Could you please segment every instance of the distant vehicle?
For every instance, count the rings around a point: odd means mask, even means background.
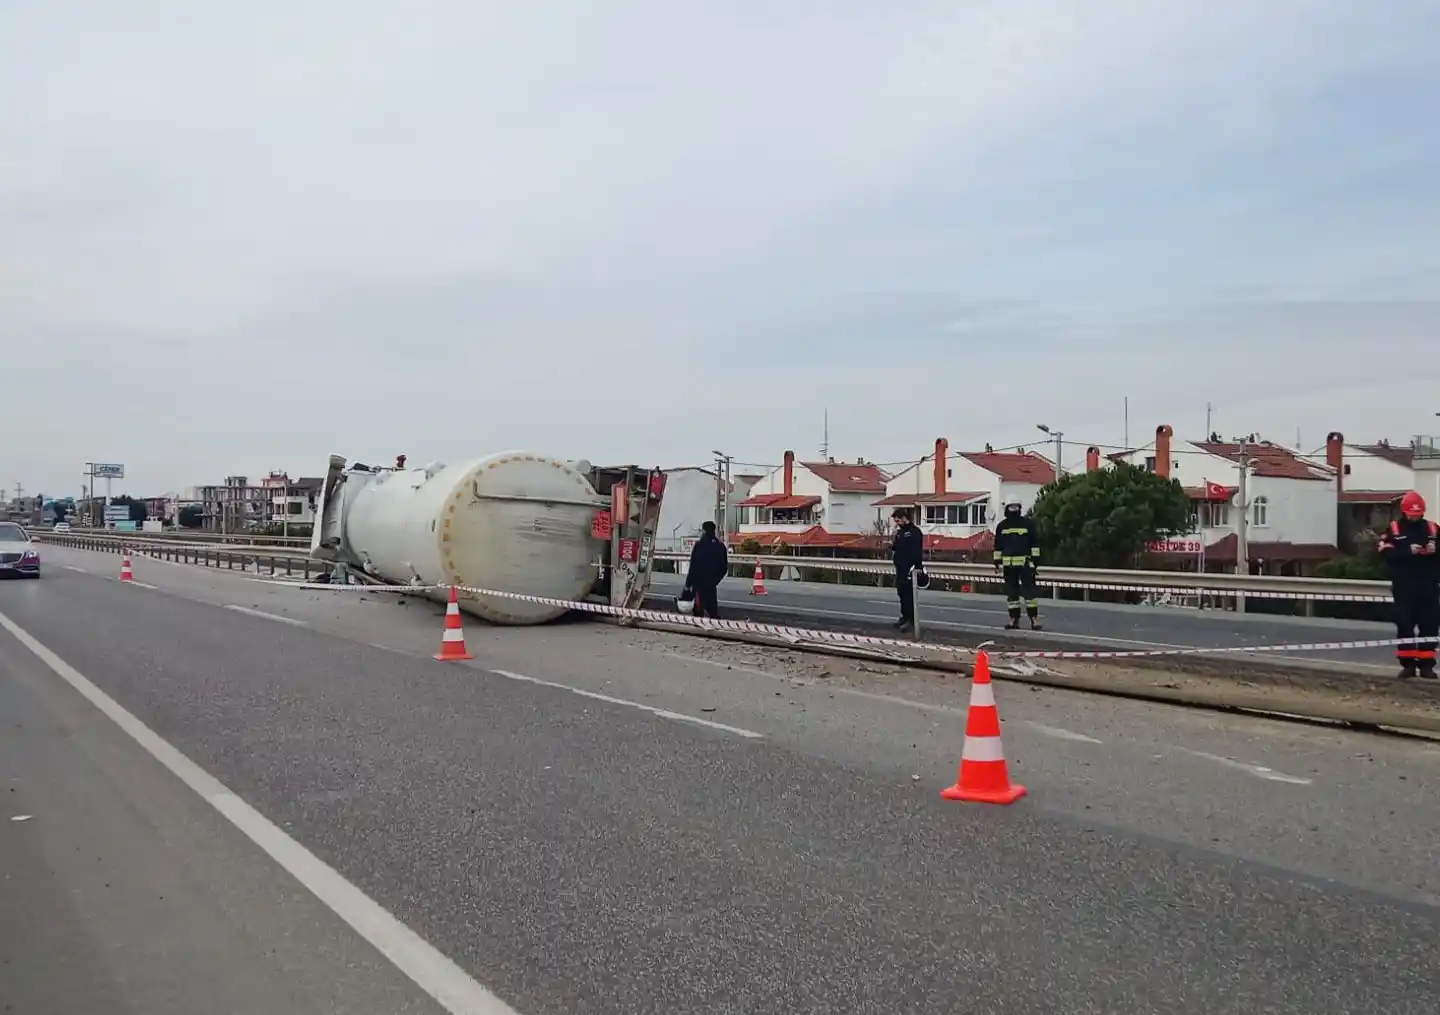
[[[71,531],[71,524],[66,521],[62,521],[55,523],[53,531],[57,532],[67,532]]]
[[[0,522],[0,577],[21,577],[40,578],[40,560],[38,551],[25,530],[17,524],[9,522]]]

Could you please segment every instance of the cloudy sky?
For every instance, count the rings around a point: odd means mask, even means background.
[[[1125,397],[1134,439],[1169,421],[1181,436],[1203,436],[1208,400],[1218,429],[1319,446],[1330,428],[1364,439],[1435,431],[1440,403],[1440,63],[1440,4],[1431,0],[913,0],[888,5],[867,0],[254,1],[246,4],[0,0],[0,339],[5,359],[0,484],[75,493],[84,461],[124,462],[129,493],[156,494],[238,473],[316,474],[327,455],[443,461],[514,447],[610,462],[701,463],[715,447],[751,463],[816,452],[827,407],[834,454],[888,462],[919,455],[942,433],[958,448],[1032,440],[1045,422],[1079,443],[1122,441]]]

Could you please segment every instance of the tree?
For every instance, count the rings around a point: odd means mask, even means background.
[[[1178,481],[1163,478],[1143,468],[1119,462],[1116,467],[1069,475],[1042,489],[1031,514],[1040,527],[1043,551],[1042,565],[1120,568],[1131,567],[1146,544],[1154,540],[1192,530],[1191,503]]]
[[[129,520],[137,524],[143,523],[148,518],[148,510],[144,501],[138,501],[128,495],[122,495],[111,498],[111,505],[127,505],[129,509]]]
[[[192,504],[181,507],[177,515],[177,524],[182,528],[194,529],[202,527],[203,522],[203,508],[199,505]]]

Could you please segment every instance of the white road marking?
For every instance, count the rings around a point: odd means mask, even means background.
[[[296,626],[304,627],[308,626],[308,622],[299,619],[271,613],[234,604],[225,604],[222,608],[247,615]]]
[[[71,565],[65,564],[66,565],[61,565],[64,569],[79,573],[88,574],[93,573],[86,569]]]
[[[1178,748],[1183,752],[1254,776],[1264,780],[1296,785],[1312,785],[1312,779],[1290,775],[1276,771],[1265,766],[1243,762],[1230,758],[1201,751],[1197,751],[1186,748]]]
[[[1025,725],[1036,731],[1055,738],[1068,741],[1100,745],[1103,741],[1089,736],[1062,728],[1031,721],[1024,721]]]
[[[4,614],[0,612],[0,625],[51,669],[270,856],[278,864],[452,1015],[519,1015],[456,964],[210,775]]]
[[[761,733],[708,720],[576,687],[503,670],[487,671],[513,680],[569,691],[580,696],[637,709],[665,718],[699,725],[753,739],[764,738]]]
[[[140,581],[132,578],[129,582],[124,583],[151,590],[158,590],[157,586]],[[115,576],[104,576],[107,580],[119,582],[119,578]]]

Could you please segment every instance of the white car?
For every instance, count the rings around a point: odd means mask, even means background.
[[[53,530],[58,533],[70,532],[72,528],[70,523],[66,521],[62,521],[55,523]]]
[[[18,524],[0,521],[0,577],[19,577],[40,578],[40,560],[37,544],[33,543],[25,530]]]

